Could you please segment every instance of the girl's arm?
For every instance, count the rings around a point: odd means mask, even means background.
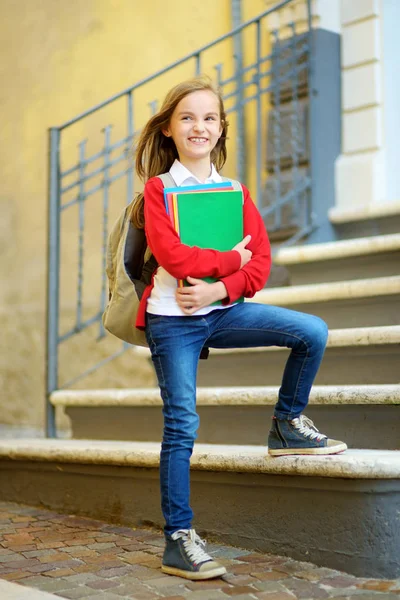
[[[144,199],[145,231],[148,244],[158,262],[169,274],[178,279],[185,279],[189,276],[200,278],[209,276],[219,278],[231,275],[240,269],[241,257],[238,251],[234,250],[223,252],[215,250],[188,246],[181,243],[178,236],[173,227],[165,207],[162,182],[157,176],[148,180],[144,189]]]
[[[271,258],[270,245],[264,223],[258,210],[251,198],[248,190],[243,184],[244,200],[244,236],[251,234],[251,241],[246,247],[253,252],[251,260],[241,269],[234,273],[219,279],[224,283],[227,293],[227,297],[222,300],[222,304],[229,304],[234,302],[243,296],[249,298],[254,296],[256,292],[260,290],[264,287],[269,275],[271,267]]]

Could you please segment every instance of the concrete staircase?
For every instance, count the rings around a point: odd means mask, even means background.
[[[197,447],[192,462],[192,500],[196,516],[195,527],[220,539],[246,547],[288,555],[360,575],[396,578],[400,573],[400,428],[400,234],[385,234],[378,236],[280,250],[275,262],[289,269],[292,286],[262,290],[253,300],[321,315],[331,328],[327,352],[306,412],[323,432],[347,442],[350,449],[341,456],[269,458],[265,445],[271,416],[287,352],[276,348],[233,351],[212,351],[208,361],[201,361],[199,372],[198,406],[201,422]],[[70,415],[74,440],[0,441],[0,489],[5,480],[11,481],[9,501],[22,496],[25,502],[45,502],[50,506],[139,525],[145,523],[161,524],[157,469],[162,426],[161,403],[157,389],[57,391],[51,401]],[[148,350],[138,350],[147,361]]]

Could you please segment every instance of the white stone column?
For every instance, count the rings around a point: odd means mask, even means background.
[[[398,0],[341,0],[342,50],[342,153],[336,163],[335,175],[336,193],[336,205],[330,212],[331,221],[335,222],[392,212],[400,197],[400,179],[395,180],[389,171],[389,164],[393,168],[394,151],[400,159],[398,148],[400,129],[400,120],[397,115],[396,132],[392,130],[394,113],[399,110],[399,104],[395,107],[393,99],[400,96],[399,76],[395,76],[395,68],[399,71],[399,61],[400,35],[393,32],[398,26],[400,15],[400,4]],[[397,15],[397,21],[391,22]],[[397,162],[397,172],[400,166]]]

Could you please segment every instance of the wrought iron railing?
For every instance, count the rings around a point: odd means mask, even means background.
[[[50,402],[50,394],[58,389],[69,387],[127,350],[127,343],[91,365],[82,367],[79,359],[75,372],[59,375],[60,351],[68,341],[90,330],[92,334],[87,353],[94,356],[95,343],[106,337],[101,321],[107,298],[105,263],[106,246],[110,222],[137,190],[137,181],[129,156],[136,136],[147,118],[157,110],[158,99],[154,99],[154,82],[165,89],[189,76],[204,73],[212,76],[222,91],[227,112],[231,123],[229,144],[236,160],[228,164],[229,174],[249,184],[271,235],[281,236],[285,243],[291,243],[306,235],[312,229],[311,200],[311,165],[307,144],[313,113],[307,106],[308,119],[303,119],[308,88],[312,89],[312,45],[310,0],[305,1],[308,12],[306,24],[298,34],[295,22],[271,30],[269,18],[294,5],[297,0],[285,0],[208,44],[59,126],[49,130],[49,232],[48,255],[47,387],[47,436],[56,435],[54,409]],[[242,56],[234,55],[232,40],[238,36],[247,39]],[[229,49],[231,57],[224,63],[213,64],[213,58]],[[282,110],[289,94],[291,110]],[[238,115],[246,128],[234,126]],[[81,139],[83,129],[91,135],[86,139]],[[78,157],[74,159],[72,149],[78,147]],[[92,240],[98,224],[97,244]],[[250,34],[252,38],[252,49],[248,42]],[[86,237],[90,238],[89,251]],[[102,141],[97,137],[101,130]],[[147,115],[142,109],[147,105]]]

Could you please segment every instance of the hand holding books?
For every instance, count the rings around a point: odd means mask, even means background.
[[[240,268],[243,268],[250,260],[252,256],[252,252],[245,247],[250,243],[251,239],[251,235],[247,235],[243,240],[234,246],[233,250],[237,250],[239,253],[241,257],[241,264]]]

